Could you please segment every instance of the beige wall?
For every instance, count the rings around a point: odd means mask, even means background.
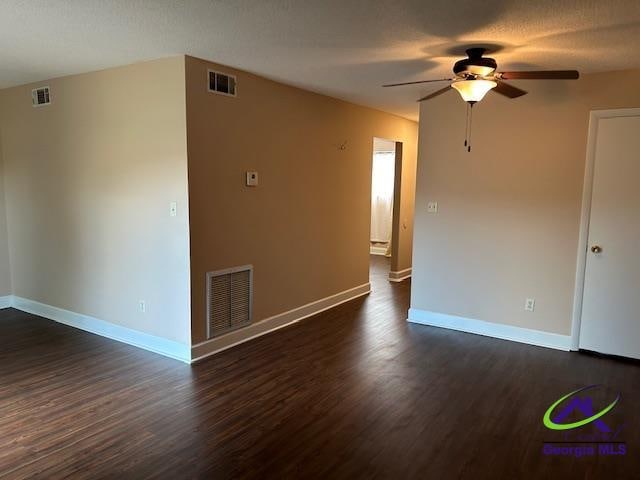
[[[38,108],[31,107],[32,84],[0,91],[0,115],[14,295],[95,317],[119,325],[186,344],[190,342],[188,215],[184,56],[41,82],[51,87],[52,105]],[[169,217],[169,205],[174,200],[178,205],[178,217]],[[147,313],[139,312],[139,300],[146,300]]]
[[[465,104],[454,91],[421,104],[419,157],[417,183],[412,292],[411,308],[570,335],[589,109],[639,107],[638,70],[585,76],[577,82],[522,81],[514,84],[530,91],[529,95],[513,100],[491,93],[475,109],[473,124],[473,153],[467,154],[464,149]],[[536,299],[535,313],[524,312],[524,302],[527,297]],[[426,214],[426,207],[429,200],[438,201],[439,214]]]
[[[9,254],[8,243],[8,236],[6,220],[6,206],[4,190],[4,175],[1,140],[1,131],[0,134],[0,297],[11,294],[11,280]]]
[[[194,344],[205,339],[205,272],[245,264],[254,264],[254,322],[368,282],[372,140],[374,136],[405,142],[406,184],[414,182],[417,126],[411,121],[267,80],[258,76],[187,57],[186,66],[193,326],[192,333]],[[207,67],[238,75],[238,97],[234,98],[207,93]],[[402,192],[403,216],[408,228],[402,232],[400,267],[410,267],[413,190],[408,184]],[[258,188],[244,187],[244,172],[248,170],[258,170],[260,183]],[[345,150],[338,148],[346,140]]]

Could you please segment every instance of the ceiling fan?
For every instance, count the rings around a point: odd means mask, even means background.
[[[466,50],[468,57],[455,63],[453,69],[455,76],[451,78],[407,82],[382,85],[385,87],[391,87],[416,84],[448,81],[453,83],[445,87],[419,99],[419,102],[433,98],[446,92],[452,87],[457,90],[465,101],[474,104],[480,101],[490,89],[494,89],[498,93],[511,98],[516,98],[526,94],[527,92],[504,82],[503,80],[574,80],[579,78],[579,72],[575,70],[523,71],[496,72],[497,62],[492,58],[482,56],[487,50],[483,48],[470,48]]]
[[[503,80],[574,80],[579,78],[579,72],[575,70],[522,71],[497,72],[497,63],[495,59],[483,56],[487,50],[483,48],[470,48],[466,50],[468,58],[457,61],[453,68],[454,77],[450,78],[407,82],[382,85],[385,87],[390,87],[437,82],[451,82],[448,86],[420,98],[418,102],[431,99],[448,91],[450,86],[458,91],[464,101],[468,103],[465,142],[468,152],[472,151],[470,136],[473,106],[484,98],[487,92],[493,89],[495,92],[510,98],[515,98],[525,95],[526,91],[508,84]]]

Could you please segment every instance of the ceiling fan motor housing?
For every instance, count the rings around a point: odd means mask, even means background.
[[[496,61],[492,58],[481,56],[485,53],[485,48],[471,48],[466,50],[468,57],[455,63],[453,71],[458,77],[465,77],[468,75],[484,77],[493,73],[497,67]]]

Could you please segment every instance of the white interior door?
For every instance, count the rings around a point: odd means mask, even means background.
[[[595,135],[595,150],[593,172],[593,184],[580,332],[580,348],[603,353],[635,358],[640,358],[640,151],[640,112],[633,110],[637,116],[599,117]]]

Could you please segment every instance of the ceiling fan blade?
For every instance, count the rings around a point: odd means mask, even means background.
[[[527,92],[523,90],[501,81],[496,79],[497,86],[493,90],[495,92],[510,98],[516,98],[527,94]]]
[[[399,83],[389,84],[382,85],[382,87],[391,87],[408,85],[426,83],[437,82],[446,81],[450,81],[454,79],[448,78],[445,79],[436,79],[428,80],[416,81]]]
[[[569,80],[579,79],[579,72],[575,70],[555,70],[551,71],[525,71],[505,72],[501,72],[498,74],[500,79],[504,80],[527,79],[534,79],[541,80],[545,79],[556,80],[560,80],[564,79]]]
[[[447,91],[451,90],[451,86],[450,85],[446,87],[445,87],[430,94],[419,99],[418,102],[421,102],[435,97],[447,92]]]

